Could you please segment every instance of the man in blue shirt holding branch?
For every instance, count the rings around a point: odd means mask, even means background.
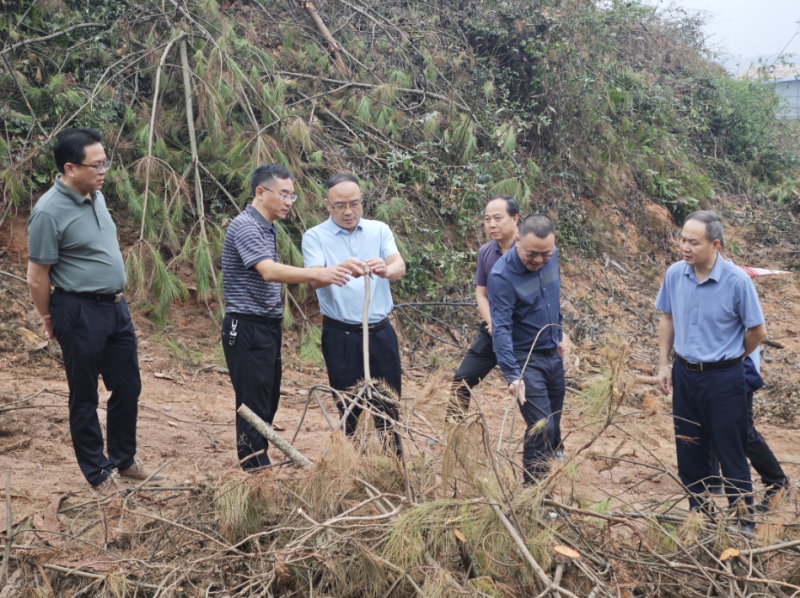
[[[397,336],[388,319],[393,306],[389,282],[405,275],[405,263],[398,250],[392,231],[382,222],[362,218],[363,209],[362,194],[358,179],[349,174],[337,174],[327,181],[325,204],[330,214],[329,220],[310,229],[303,235],[302,248],[305,266],[311,270],[334,266],[346,269],[353,278],[340,287],[318,282],[310,283],[316,291],[323,319],[322,348],[331,388],[341,391],[348,390],[364,378],[362,312],[365,295],[364,275],[367,264],[371,272],[371,294],[368,308],[370,372],[373,378],[382,379],[400,400],[401,394],[401,367]],[[346,436],[354,435],[362,409],[356,405],[345,422]],[[390,404],[375,405],[395,421],[399,418],[399,410]],[[391,423],[383,418],[375,417],[375,426],[384,437]],[[399,437],[393,434],[395,449],[400,454],[401,448]],[[347,405],[337,403],[340,414],[344,415]]]
[[[560,274],[553,222],[544,214],[531,214],[520,223],[515,247],[504,254],[496,263],[489,277],[488,292],[493,330],[493,344],[498,363],[507,380],[509,392],[517,398],[527,427],[523,449],[524,484],[531,484],[548,473],[548,461],[554,454],[559,433],[565,390],[560,301]]]
[[[724,478],[726,491],[730,506],[743,499],[749,511],[753,503],[751,477],[747,459],[748,426],[747,405],[747,389],[743,359],[754,351],[766,336],[764,318],[755,288],[744,271],[721,258],[719,251],[723,238],[723,226],[718,216],[712,211],[697,211],[688,216],[683,227],[680,246],[683,260],[672,265],[667,272],[654,306],[662,312],[659,325],[659,354],[658,386],[665,396],[673,389],[673,409],[679,477],[690,493],[689,502],[692,510],[705,509],[707,482],[712,475],[710,448],[716,449]],[[675,364],[670,368],[670,352],[675,348]]]

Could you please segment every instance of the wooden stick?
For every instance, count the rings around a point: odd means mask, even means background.
[[[11,475],[10,472],[7,474],[6,489],[6,542],[3,556],[2,569],[0,573],[0,577],[4,584],[7,580],[8,566],[11,549],[13,532],[12,528],[13,524],[13,520],[11,502],[11,490],[10,479]]]
[[[182,33],[168,43],[162,55],[158,65],[155,77],[155,82],[148,138],[148,147],[147,156],[145,164],[145,188],[143,202],[143,210],[139,241],[144,241],[144,235],[149,193],[150,173],[152,158],[152,153],[155,121],[156,113],[160,91],[160,78],[166,59],[174,44],[186,35]]]
[[[23,89],[16,76],[16,72],[6,58],[5,54],[0,54],[0,57],[8,70],[10,76],[14,82],[32,118],[35,125],[37,125],[42,134],[47,136],[47,132],[45,131],[25,94]]]
[[[19,42],[0,51],[0,54],[4,54],[12,52],[27,45],[47,41],[66,34],[78,29],[87,28],[96,28],[108,26],[106,23],[82,23],[67,28],[52,34],[45,36],[26,40]]]
[[[322,36],[330,45],[329,50],[333,57],[338,70],[347,79],[349,79],[349,74],[339,52],[341,48],[340,44],[335,40],[320,16],[312,2],[306,1],[303,6],[315,24],[319,32]]]
[[[312,465],[313,463],[276,433],[274,429],[260,418],[246,405],[242,404],[237,411],[241,417],[251,425],[263,436],[272,443],[297,465],[301,467],[307,467]]]
[[[572,598],[577,598],[576,595],[563,588],[554,585],[545,572],[533,557],[519,534],[510,521],[505,515],[499,505],[495,503],[489,503],[503,525],[507,530],[523,556],[542,583],[546,586],[546,590],[554,591]]]
[[[200,226],[200,236],[203,241],[203,249],[207,255],[209,264],[212,264],[211,271],[212,280],[216,286],[216,273],[213,264],[213,259],[210,252],[205,225],[205,216],[202,184],[200,176],[199,161],[194,123],[194,112],[193,108],[191,79],[190,75],[186,41],[185,37],[180,40],[180,54],[183,77],[184,96],[187,115],[187,127],[189,136],[195,187],[195,198]]]
[[[241,209],[234,199],[223,185],[219,181],[202,163],[203,162],[198,162],[198,165],[203,171],[224,193],[231,204],[237,211],[237,213],[241,213]]]
[[[364,272],[365,296],[362,311],[362,331],[364,374],[366,384],[371,384],[371,379],[369,357],[369,316],[368,312],[370,300],[370,281],[371,271],[369,265],[364,264]]]
[[[46,563],[40,563],[41,567],[70,575],[74,575],[90,579],[101,580],[105,580],[108,576],[83,571]],[[132,584],[148,589],[159,589],[160,586],[155,585],[132,580],[126,578],[125,581]]]
[[[345,85],[365,89],[374,89],[381,86],[370,84],[359,82],[342,81],[305,73],[299,73],[287,71],[275,71],[275,74],[315,80],[322,82],[338,85]],[[421,95],[449,103],[455,105],[463,111],[469,112],[469,108],[462,104],[456,102],[445,96],[420,89],[396,87],[397,92]]]

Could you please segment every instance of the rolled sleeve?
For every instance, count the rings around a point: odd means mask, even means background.
[[[738,295],[740,296],[739,305],[739,314],[744,325],[748,329],[761,325],[765,322],[763,313],[754,283],[749,279],[742,281]]]
[[[55,219],[49,214],[42,212],[37,212],[32,215],[28,224],[28,257],[29,261],[40,264],[53,265],[59,262],[59,232]]]
[[[489,276],[489,283],[487,287],[492,324],[493,347],[501,370],[509,382],[519,378],[520,374],[520,369],[514,356],[512,333],[512,318],[515,302],[515,295],[513,286],[498,273],[493,272]]]
[[[326,267],[324,252],[319,237],[314,233],[310,231],[304,234],[302,238],[302,251],[305,268],[321,266]]]

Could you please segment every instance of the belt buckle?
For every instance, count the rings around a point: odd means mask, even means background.
[[[119,303],[123,296],[123,293],[119,293],[115,295],[115,297],[113,303]]]
[[[703,364],[699,362],[692,362],[686,361],[686,367],[688,371],[698,372],[699,371],[703,371]]]

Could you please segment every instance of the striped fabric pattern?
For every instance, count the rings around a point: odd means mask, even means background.
[[[230,224],[226,233],[222,254],[223,291],[226,304],[226,313],[237,313],[275,317],[283,315],[283,308],[280,295],[282,283],[265,281],[253,266],[264,260],[279,262],[276,246],[276,228],[251,206],[247,206],[246,211],[237,216]]]

